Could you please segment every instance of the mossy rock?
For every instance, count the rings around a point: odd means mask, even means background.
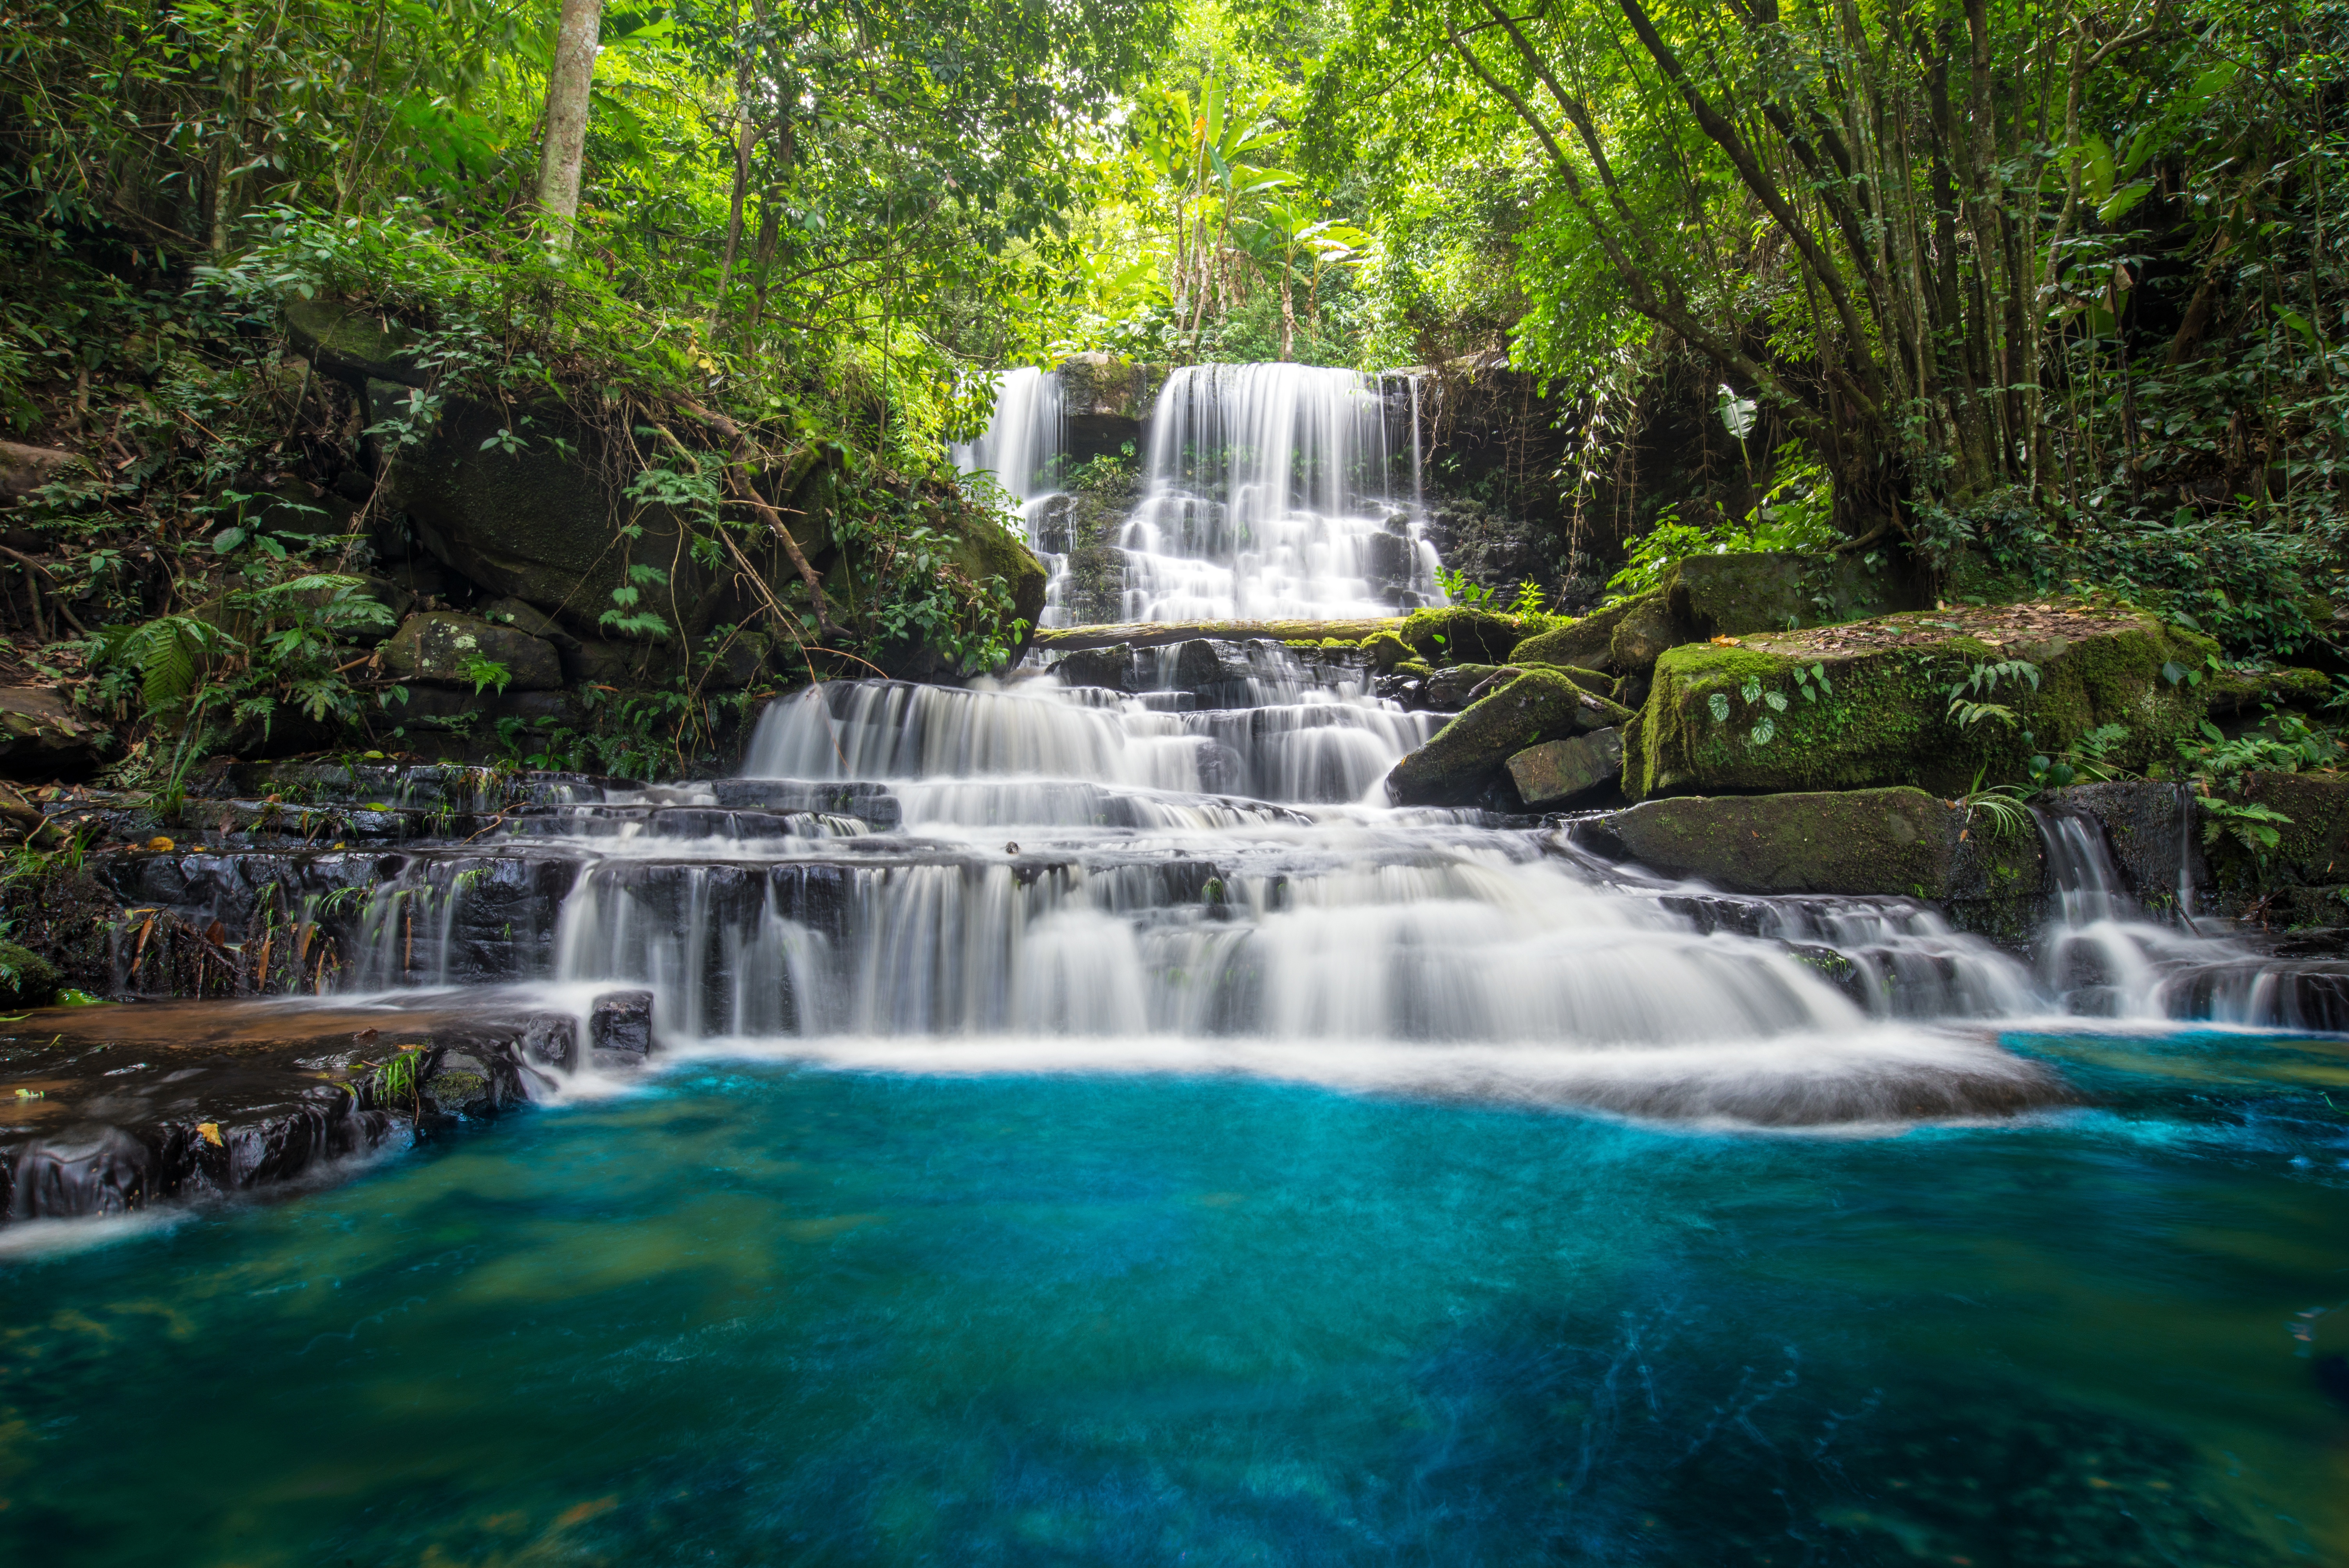
[[[1391,632],[1382,632],[1361,639],[1359,645],[1371,666],[1381,674],[1392,673],[1398,666],[1413,660],[1414,655],[1412,646]]]
[[[1563,676],[1550,670],[1529,670],[1464,709],[1425,744],[1399,761],[1386,780],[1389,799],[1401,805],[1466,804],[1493,786],[1509,757],[1544,742],[1623,724],[1631,715],[1610,701],[1584,690]]]
[[[1429,662],[1497,664],[1509,661],[1510,652],[1523,638],[1524,627],[1516,617],[1475,608],[1450,607],[1417,610],[1404,619],[1394,634]]]
[[[2200,667],[2214,645],[2146,615],[2039,604],[1916,613],[1835,627],[1675,647],[1658,661],[1651,692],[1626,750],[1623,789],[1634,799],[1674,794],[1754,793],[1915,785],[1951,798],[1977,786],[2023,781],[2033,753],[2057,753],[2095,727],[2117,723],[2129,732],[2111,758],[2136,771],[2174,761],[2178,739],[2193,732],[2209,707],[2203,688],[2166,678],[2163,666]],[[1971,696],[2010,708],[2013,721],[1992,716],[1964,727],[1950,715],[1949,689],[1982,666],[2012,661],[2036,665],[2038,687],[2015,676]]]
[[[2264,772],[2244,775],[2237,790],[2221,798],[2237,803],[2261,806],[2291,820],[2272,824],[2281,841],[2273,850],[2257,854],[2224,830],[2210,840],[2206,852],[2223,913],[2239,913],[2264,895],[2271,897],[2292,889],[2349,883],[2349,776],[2327,771],[2289,774]],[[2197,810],[2194,831],[2198,839],[2206,836],[2213,817],[2206,805]]]
[[[1705,641],[1715,635],[1787,630],[1915,609],[1928,603],[1907,571],[1884,562],[1871,568],[1863,557],[1769,552],[1695,555],[1675,565],[1663,585],[1682,642]]]
[[[357,382],[372,378],[419,387],[429,385],[432,373],[411,357],[419,337],[411,328],[372,308],[330,301],[295,299],[283,307],[292,345],[322,372]]]
[[[2033,897],[2043,892],[2042,861],[2034,835],[2002,839],[1982,829],[1964,810],[1919,789],[1897,788],[1841,792],[1803,792],[1752,797],[1694,797],[1649,801],[1584,823],[1578,834],[1594,848],[1671,876],[1696,878],[1725,891],[1761,894],[1904,895],[1943,903]]]
[[[0,944],[0,1006],[12,1009],[49,1006],[66,984],[63,976],[55,965],[28,949],[14,944]]]
[[[1515,645],[1507,655],[1510,662],[1611,669],[1612,643],[1616,628],[1635,608],[1651,603],[1662,603],[1662,595],[1661,592],[1639,597],[1526,638]]]

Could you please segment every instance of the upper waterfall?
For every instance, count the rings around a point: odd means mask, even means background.
[[[1414,397],[1399,433],[1381,378],[1350,370],[1268,363],[1188,366],[1173,372],[1154,409],[1146,447],[1147,489],[1119,541],[1126,555],[1126,618],[1163,621],[1376,616],[1437,601],[1434,551],[1419,537],[1417,479],[1420,467]],[[1404,459],[1412,490],[1397,493],[1397,457]]]
[[[1418,378],[1285,363],[1188,366],[1169,374],[1141,436],[1141,491],[1128,512],[1119,500],[1107,527],[1071,527],[1072,459],[1061,375],[1024,366],[1004,374],[988,431],[951,453],[964,473],[989,472],[1019,508],[1026,538],[1051,574],[1044,625],[1090,618],[1162,621],[1376,617],[1441,602],[1435,550],[1422,537],[1423,449]],[[1069,594],[1072,560],[1085,561],[1083,594]]]

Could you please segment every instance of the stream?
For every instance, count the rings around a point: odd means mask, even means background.
[[[2093,823],[2041,821],[2061,896],[2032,952],[2005,951],[1903,898],[1734,898],[1593,855],[1568,821],[1375,805],[1386,770],[1444,720],[1378,700],[1357,665],[1204,641],[1132,655],[1113,689],[1029,670],[967,689],[840,681],[779,700],[761,717],[740,777],[659,785],[571,780],[478,827],[385,846],[251,841],[147,860],[142,896],[235,924],[266,886],[293,888],[349,960],[326,996],[200,1005],[226,1037],[533,1008],[593,1021],[597,996],[648,992],[652,1055],[641,1071],[579,1048],[531,1074],[532,1115],[409,1129],[264,1201],[218,1200],[0,1227],[0,1555],[22,1563],[1651,1563],[2251,1564],[2349,1561],[2349,1042],[2302,1029],[2298,985],[2250,944],[2164,923],[2126,896]],[[1125,542],[1140,615],[1378,613],[1364,541],[1417,527],[1407,494],[1343,486],[1280,500],[1155,459]],[[1160,403],[1305,429],[1270,376]],[[1329,422],[1315,450],[1343,456],[1382,427]],[[65,1193],[72,1133],[47,1146]]]

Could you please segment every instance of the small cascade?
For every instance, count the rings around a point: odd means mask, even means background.
[[[1052,505],[1063,497],[1064,422],[1061,383],[1058,374],[1023,366],[1003,373],[988,429],[974,442],[951,446],[949,456],[964,475],[988,474],[1008,493],[1019,514],[1024,537],[1048,572],[1048,607],[1040,619],[1045,626],[1065,624],[1058,609],[1068,568],[1066,552],[1049,548],[1058,542],[1041,523]]]
[[[1146,490],[1118,540],[1126,560],[1125,620],[1150,621],[1361,617],[1384,615],[1442,600],[1433,577],[1438,559],[1420,533],[1418,495],[1421,464],[1415,379],[1387,380],[1351,371],[1282,363],[1187,366],[1174,371],[1158,397],[1146,439]],[[1397,457],[1405,459],[1409,495],[1397,494]]]

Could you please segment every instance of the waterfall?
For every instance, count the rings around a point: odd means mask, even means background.
[[[1433,578],[1437,558],[1420,532],[1417,496],[1420,457],[1415,379],[1404,385],[1411,496],[1396,495],[1392,408],[1381,378],[1347,370],[1280,363],[1188,366],[1173,372],[1157,400],[1147,436],[1145,492],[1118,541],[1126,556],[1125,619],[1157,621],[1359,617],[1386,615],[1441,599]]]
[[[973,442],[950,448],[957,469],[967,474],[989,473],[1023,510],[1059,492],[1062,448],[1062,410],[1061,381],[1057,374],[1022,366],[1004,373],[998,387],[993,412],[987,430]]]

